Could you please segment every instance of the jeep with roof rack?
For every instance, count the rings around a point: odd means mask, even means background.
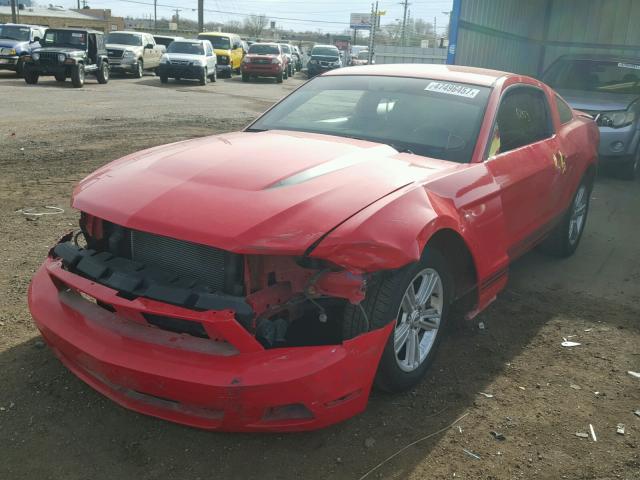
[[[27,84],[36,84],[41,75],[53,75],[58,82],[63,82],[69,77],[74,87],[79,88],[83,87],[86,74],[95,75],[99,84],[106,84],[109,79],[110,68],[103,33],[95,30],[68,28],[48,28],[40,42],[41,48],[36,49],[26,59],[24,77]]]

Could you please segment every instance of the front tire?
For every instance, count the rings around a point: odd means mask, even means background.
[[[77,64],[73,69],[71,75],[71,79],[73,87],[78,88],[82,88],[84,84],[85,78],[85,70],[83,64]]]
[[[405,391],[417,385],[427,372],[434,359],[437,348],[444,334],[453,292],[453,281],[446,259],[436,250],[426,249],[421,260],[376,280],[369,286],[366,297],[361,306],[349,304],[345,309],[343,325],[343,337],[347,339],[370,330],[381,328],[396,319],[396,323],[383,352],[375,379],[375,386],[383,391],[394,392]]]
[[[137,68],[135,72],[134,73],[135,78],[142,78],[144,74],[144,63],[142,59],[140,59],[137,64]]]
[[[279,83],[283,83],[283,74],[281,71],[276,77],[276,82]]]
[[[168,83],[168,77],[163,75],[160,75],[160,80],[162,84],[164,84]]]
[[[109,66],[106,62],[101,62],[101,66],[96,75],[99,84],[104,84],[108,83],[110,75]]]
[[[39,73],[32,71],[28,69],[25,69],[24,76],[25,82],[28,84],[37,84],[38,82],[39,77]]]
[[[200,85],[205,86],[206,86],[209,80],[207,68],[203,68],[201,73],[200,80]]]
[[[214,67],[213,73],[210,78],[212,83],[217,81],[217,69]]]
[[[245,82],[249,82],[249,78],[250,79],[248,74],[244,73],[242,73],[242,81]]]
[[[570,257],[576,250],[581,239],[587,219],[589,208],[591,192],[591,186],[584,178],[577,189],[569,208],[563,217],[562,221],[558,224],[541,245],[541,250],[550,255],[562,258]]]

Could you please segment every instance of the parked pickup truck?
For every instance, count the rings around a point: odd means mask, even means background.
[[[24,65],[24,58],[31,53],[33,49],[40,47],[39,41],[44,35],[45,28],[40,26],[16,24],[0,24],[0,70],[11,70],[16,72],[18,76],[22,76]]]
[[[120,31],[109,33],[106,39],[106,44],[109,61],[112,72],[129,73],[133,74],[138,78],[142,78],[144,70],[152,70],[157,68],[160,64],[160,59],[167,49],[163,46],[157,45],[152,35],[147,33],[131,31]]]

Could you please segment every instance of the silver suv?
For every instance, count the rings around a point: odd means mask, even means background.
[[[167,83],[168,78],[183,79],[198,79],[201,85],[206,85],[210,79],[214,83],[217,79],[217,57],[209,40],[189,40],[183,39],[174,41],[167,47],[167,52],[162,56],[158,70],[158,74],[162,83]]]

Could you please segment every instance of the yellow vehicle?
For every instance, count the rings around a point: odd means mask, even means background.
[[[218,32],[203,32],[198,35],[198,39],[203,40],[209,40],[214,48],[217,58],[217,75],[230,77],[234,73],[240,73],[240,69],[244,53],[241,40],[238,34]]]

